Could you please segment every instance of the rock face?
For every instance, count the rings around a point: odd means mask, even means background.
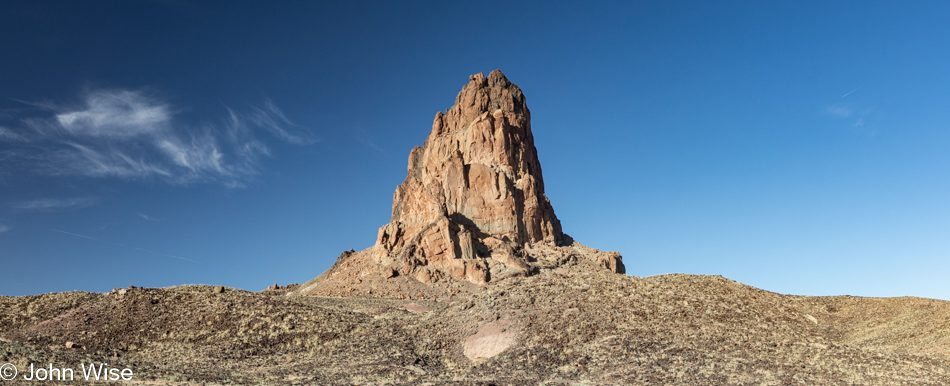
[[[406,180],[395,190],[391,222],[380,229],[373,255],[377,263],[387,265],[398,264],[403,275],[414,274],[421,281],[441,280],[447,277],[481,283],[489,281],[491,272],[484,258],[493,257],[500,262],[518,269],[527,269],[527,263],[514,251],[524,244],[544,243],[554,246],[564,241],[560,224],[549,201],[545,195],[542,174],[530,125],[530,114],[520,88],[511,82],[497,69],[486,78],[483,74],[472,75],[456,99],[455,105],[445,113],[437,112],[430,133],[423,146],[414,148],[410,153]]]
[[[444,113],[437,112],[430,132],[422,147],[415,147],[409,154],[407,177],[394,193],[391,222],[380,228],[375,246],[365,251],[344,254],[329,272],[352,266],[379,272],[384,278],[407,277],[422,283],[465,281],[482,284],[498,278],[529,275],[541,269],[559,266],[569,262],[588,262],[613,272],[624,273],[624,267],[619,253],[607,253],[584,247],[565,235],[544,190],[544,184],[530,123],[530,114],[521,89],[509,81],[501,71],[495,70],[486,77],[482,74],[472,75],[457,97],[454,105]]]

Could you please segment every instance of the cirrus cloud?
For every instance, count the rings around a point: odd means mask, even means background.
[[[261,171],[260,160],[272,152],[258,134],[265,133],[278,141],[296,145],[315,143],[315,137],[308,131],[295,126],[274,103],[268,100],[260,107],[252,106],[245,111],[236,111],[225,107],[227,114],[218,124],[189,125],[176,118],[176,110],[171,104],[144,90],[101,89],[87,92],[81,96],[79,104],[69,107],[50,103],[32,104],[44,112],[43,116],[19,119],[19,128],[15,130],[7,126],[0,126],[0,143],[5,144],[0,157],[7,161],[1,168],[12,168],[53,176],[79,176],[99,178],[142,179],[156,179],[175,184],[202,182],[218,182],[230,187],[241,187]],[[0,170],[9,175],[10,170]]]
[[[121,90],[99,90],[87,93],[84,98],[84,106],[78,110],[60,112],[55,115],[56,120],[61,127],[74,135],[98,137],[119,137],[152,134],[167,130],[171,120],[172,115],[167,105],[139,91]]]
[[[80,197],[76,198],[61,199],[49,198],[36,199],[15,203],[11,205],[13,208],[23,210],[49,210],[62,209],[76,207],[87,207],[95,203],[95,199],[86,197]]]

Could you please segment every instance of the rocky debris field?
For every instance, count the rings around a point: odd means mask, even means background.
[[[152,384],[392,384],[396,383],[519,384],[670,384],[950,384],[950,302],[913,298],[800,297],[771,293],[716,276],[667,275],[644,278],[562,267],[523,278],[510,278],[484,286],[461,286],[435,300],[358,297],[339,298],[292,295],[287,287],[255,293],[212,286],[186,286],[167,288],[124,288],[104,294],[73,292],[0,299],[0,362],[26,366],[30,363],[67,365],[100,362],[135,370],[135,381]]]

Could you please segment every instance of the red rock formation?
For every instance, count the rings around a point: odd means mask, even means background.
[[[520,88],[512,83],[496,69],[487,78],[482,74],[472,75],[448,111],[436,113],[431,131],[422,147],[416,147],[410,152],[407,177],[394,193],[391,222],[380,228],[376,244],[368,250],[344,256],[325,275],[340,275],[342,267],[360,266],[360,270],[378,272],[382,278],[407,277],[426,283],[460,280],[481,284],[496,278],[530,274],[535,271],[574,262],[587,262],[591,266],[624,273],[620,254],[602,252],[579,245],[562,233],[561,226],[544,191],[544,184],[530,123],[530,114]]]
[[[521,90],[496,69],[487,78],[482,74],[473,75],[456,98],[455,105],[445,113],[437,113],[430,133],[423,146],[414,148],[410,154],[406,180],[395,190],[391,222],[380,230],[374,253],[377,263],[390,264],[398,260],[402,263],[401,273],[410,274],[419,266],[429,266],[436,271],[419,273],[423,281],[447,276],[479,283],[491,279],[484,258],[499,253],[503,259],[525,268],[511,253],[510,248],[526,244],[544,243],[554,246],[563,239],[560,224],[544,192],[543,180],[530,125],[530,113]]]

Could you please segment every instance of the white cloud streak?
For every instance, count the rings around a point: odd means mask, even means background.
[[[87,207],[94,204],[95,200],[91,198],[77,198],[61,199],[46,198],[42,199],[37,199],[16,203],[11,205],[14,209],[29,210],[55,210],[76,207]]]
[[[98,137],[124,137],[153,134],[167,130],[171,119],[171,113],[167,105],[139,91],[119,90],[112,91],[98,90],[85,95],[85,106],[79,110],[62,112],[55,115],[56,120],[60,126],[75,135]]]
[[[0,224],[0,233],[3,233],[8,231],[12,229],[13,228],[9,226],[4,224]]]
[[[241,187],[260,172],[260,159],[272,153],[257,134],[262,131],[283,142],[298,145],[310,144],[316,141],[310,133],[295,126],[274,103],[268,100],[260,107],[250,107],[247,112],[237,112],[226,107],[227,115],[222,123],[194,127],[182,124],[176,120],[173,106],[143,90],[95,90],[84,94],[78,107],[63,107],[47,103],[33,105],[52,113],[51,116],[26,118],[19,120],[26,129],[19,132],[0,126],[0,142],[21,144],[0,151],[0,159],[12,159],[20,169],[29,169],[46,175],[133,179],[158,179],[175,184],[202,182],[219,182],[230,187]]]
[[[354,131],[355,134],[354,138],[359,142],[381,154],[387,155],[384,149],[377,144],[370,133],[366,129],[362,127],[357,127]]]
[[[166,254],[149,250],[136,247],[132,247],[127,245],[98,239],[92,237],[74,233],[56,229],[49,229],[52,231],[64,234],[87,239],[98,242],[137,250],[161,256],[173,258],[191,262],[194,263],[200,263],[198,261],[178,256]]]
[[[835,117],[842,118],[846,118],[852,116],[854,113],[853,109],[845,106],[837,105],[828,107],[825,111],[826,113]]]
[[[857,108],[852,104],[835,104],[825,108],[824,113],[839,120],[843,120],[851,123],[850,128],[855,129],[866,130],[865,126],[873,121],[875,117],[875,110],[870,108]],[[849,94],[858,89],[856,89],[848,93]]]
[[[118,146],[105,144],[85,143],[79,143],[71,141],[61,141],[62,147],[54,151],[47,152],[46,157],[48,163],[44,169],[49,175],[79,175],[93,177],[113,177],[130,178],[156,176],[174,178],[173,174],[166,169],[167,165],[159,160],[148,160],[139,146],[131,146],[136,144],[128,144],[129,146]]]
[[[27,138],[6,127],[0,126],[0,142],[6,141],[9,142],[26,142]]]
[[[249,116],[250,121],[259,126],[269,131],[274,135],[289,143],[301,145],[312,144],[315,140],[306,133],[292,133],[284,129],[285,126],[295,126],[282,112],[280,109],[269,100],[267,100],[262,108],[253,107]]]

